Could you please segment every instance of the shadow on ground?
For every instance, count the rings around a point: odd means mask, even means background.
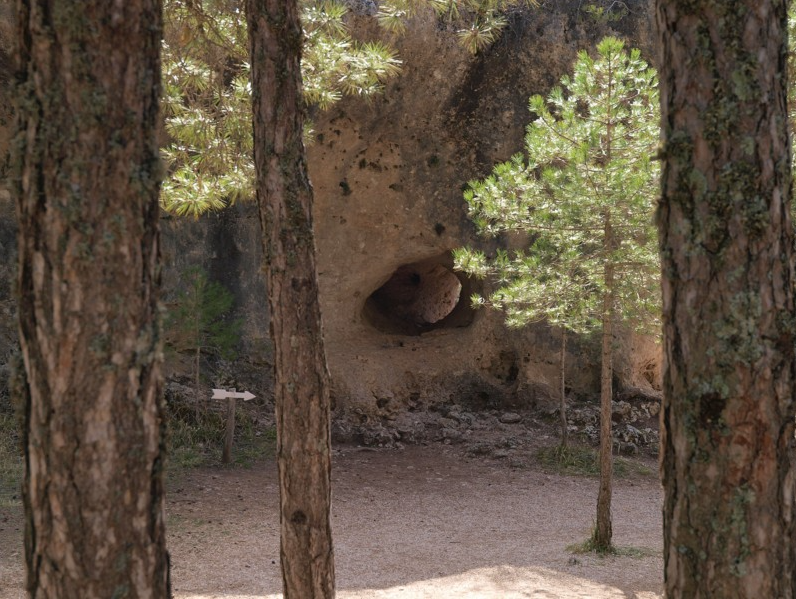
[[[336,452],[334,463],[334,525],[338,597],[343,599],[442,598],[624,598],[653,599],[661,596],[662,565],[660,532],[661,494],[657,481],[649,477],[617,482],[613,506],[615,540],[620,546],[639,548],[639,557],[601,557],[571,554],[566,546],[585,540],[592,526],[597,490],[597,480],[550,475],[531,470],[512,470],[495,461],[464,460],[446,448],[435,446],[386,451],[346,449]],[[270,462],[249,471],[194,471],[170,494],[168,518],[175,596],[180,599],[280,597],[276,468]]]
[[[513,470],[496,460],[466,459],[447,446],[436,446],[380,451],[346,448],[335,451],[333,518],[338,596],[342,599],[374,599],[465,598],[469,599],[562,598],[585,599],[659,599],[662,590],[661,493],[658,482],[650,477],[616,481],[612,511],[616,544],[641,549],[636,557],[600,557],[571,554],[566,548],[587,538],[594,518],[597,480],[553,475],[529,469]],[[171,483],[167,504],[168,543],[172,558],[172,580],[176,599],[275,599],[281,596],[278,537],[278,490],[275,466],[271,460],[248,470],[198,469]],[[0,599],[22,599],[22,508],[5,507],[0,532]]]

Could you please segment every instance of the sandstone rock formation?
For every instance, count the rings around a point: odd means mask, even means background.
[[[570,67],[578,50],[590,48],[608,32],[625,37],[651,61],[650,0],[627,0],[627,14],[617,21],[594,19],[578,1],[563,0],[535,10],[514,11],[499,42],[475,57],[458,45],[453,28],[430,17],[413,19],[404,35],[394,40],[403,61],[403,74],[388,84],[385,94],[370,100],[348,99],[315,118],[317,140],[309,149],[310,174],[316,193],[315,217],[324,328],[338,418],[361,425],[392,421],[407,412],[451,402],[471,410],[488,408],[519,410],[556,402],[558,334],[541,325],[514,332],[503,327],[501,314],[470,308],[469,295],[488,288],[489,282],[472,280],[452,270],[451,249],[476,243],[486,250],[522,245],[523,238],[476,239],[461,193],[468,180],[488,174],[494,164],[521,150],[529,95],[547,92]],[[166,283],[190,265],[198,263],[234,292],[245,326],[240,371],[261,395],[270,385],[267,301],[260,271],[259,223],[252,205],[240,204],[224,212],[194,220],[163,219]],[[13,205],[4,190],[0,200],[0,361],[6,361],[13,344]],[[620,386],[649,389],[660,381],[658,349],[651,340],[627,334],[616,370]],[[568,384],[574,396],[587,397],[598,392],[599,354],[593,341],[585,339],[570,343]],[[351,19],[357,36],[367,38],[378,34],[367,2]],[[6,107],[10,84],[6,29],[0,32],[0,89]],[[0,150],[7,148],[9,112],[0,114]]]
[[[323,312],[329,364],[338,408],[357,412],[362,419],[390,418],[413,402],[428,404],[449,401],[472,407],[506,406],[529,407],[556,398],[558,335],[540,326],[517,332],[506,330],[498,313],[471,310],[469,296],[489,285],[452,272],[451,248],[478,243],[487,250],[524,242],[520,239],[477,240],[462,198],[462,186],[470,179],[487,175],[494,164],[521,150],[529,96],[546,92],[569,69],[579,49],[588,49],[609,32],[627,37],[650,58],[649,2],[628,3],[629,14],[609,27],[577,9],[581,3],[565,2],[539,9],[514,12],[500,41],[475,58],[460,47],[453,34],[432,19],[416,19],[397,44],[404,63],[402,75],[388,86],[385,95],[371,100],[345,100],[317,120],[317,142],[309,148],[310,172],[316,193],[317,237]],[[656,347],[649,340],[627,334],[618,367],[620,382],[637,388],[657,384],[659,359]],[[597,391],[599,357],[588,340],[572,347],[568,384],[576,394],[586,395]],[[362,36],[373,35],[372,22],[361,17],[357,30]]]

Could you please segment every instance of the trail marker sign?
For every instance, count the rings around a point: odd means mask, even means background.
[[[242,399],[246,401],[250,400],[256,397],[255,395],[247,391],[238,392],[234,389],[229,391],[222,389],[215,389],[214,387],[213,392],[212,399]]]
[[[229,390],[213,388],[213,392],[212,399],[227,399],[227,416],[224,447],[222,453],[222,463],[226,464],[230,463],[233,443],[234,439],[235,417],[236,399],[251,400],[257,396],[247,391],[237,392],[234,388]]]

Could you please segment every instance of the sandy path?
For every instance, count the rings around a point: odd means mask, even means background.
[[[616,557],[572,556],[565,547],[587,538],[592,522],[597,489],[596,480],[554,476],[530,470],[511,470],[495,462],[463,459],[442,445],[380,452],[349,449],[336,452],[334,463],[334,526],[338,595],[342,599],[381,599],[458,598],[479,599],[626,598],[649,599],[661,597],[661,490],[652,478],[616,482],[613,505],[615,544],[644,550],[646,557]],[[174,593],[177,599],[238,599],[282,597],[278,560],[278,522],[276,471],[272,461],[248,470],[196,470],[173,483],[167,507]],[[21,598],[21,551],[7,552],[8,544],[0,550],[0,599]]]
[[[587,538],[592,522],[597,489],[596,480],[553,476],[527,470],[515,471],[480,460],[464,461],[439,446],[382,452],[342,451],[336,456],[334,475],[334,525],[338,594],[342,599],[391,598],[625,598],[649,599],[661,596],[660,490],[656,481],[648,478],[617,483],[613,503],[615,543],[644,550],[648,557],[573,556],[564,548]],[[175,596],[186,599],[280,597],[276,476],[273,463],[251,471],[197,472],[181,486],[183,497],[190,488],[194,498],[170,503]],[[178,521],[196,524],[190,532],[174,528]],[[258,505],[254,497],[259,494],[266,499]]]

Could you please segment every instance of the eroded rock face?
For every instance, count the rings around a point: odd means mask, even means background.
[[[363,426],[407,420],[406,415],[453,402],[464,410],[497,410],[502,413],[555,405],[558,391],[558,332],[541,325],[514,332],[503,327],[501,314],[469,307],[471,294],[489,291],[489,282],[472,280],[452,270],[451,249],[474,244],[489,252],[499,247],[521,247],[528,241],[520,236],[479,240],[467,216],[461,190],[468,180],[488,175],[493,165],[521,150],[531,94],[546,94],[571,67],[578,50],[591,48],[608,32],[626,38],[651,61],[650,0],[628,1],[629,14],[616,22],[598,23],[579,9],[581,2],[565,1],[537,10],[513,12],[499,43],[474,58],[458,44],[454,30],[432,18],[415,18],[396,44],[404,64],[402,74],[388,85],[384,94],[369,101],[348,98],[325,114],[315,115],[317,141],[308,148],[310,173],[315,191],[315,222],[325,339],[338,419]],[[258,220],[253,206],[241,206],[194,221],[163,220],[165,281],[171,280],[189,265],[199,263],[234,292],[245,324],[243,335],[249,371],[263,374],[254,391],[266,391],[270,382],[267,304],[260,268],[262,263]],[[626,334],[617,359],[617,379],[627,387],[649,388],[659,384],[659,349],[648,339]],[[0,247],[7,269],[0,274],[0,305],[5,316],[0,327],[0,354],[13,346],[13,204],[0,193],[5,218],[0,219]],[[575,396],[589,397],[599,391],[599,347],[585,338],[569,342],[568,390]],[[362,9],[351,21],[359,38],[377,34],[371,11]],[[10,75],[5,42],[0,45],[0,83],[7,98]],[[8,129],[0,130],[0,148],[7,147]],[[9,114],[2,113],[0,127],[8,126]],[[9,4],[0,0],[0,15]]]
[[[400,335],[420,335],[436,329],[465,327],[472,323],[475,313],[470,304],[469,297],[473,284],[464,274],[454,272],[450,251],[420,262],[403,265],[396,269],[387,281],[370,295],[365,302],[363,315],[366,322],[382,333]]]
[[[416,19],[397,43],[404,65],[402,75],[388,85],[385,94],[370,101],[346,100],[316,120],[317,141],[309,149],[310,174],[315,190],[316,230],[326,345],[337,407],[356,420],[389,420],[418,402],[426,407],[449,400],[471,408],[525,408],[554,402],[558,392],[558,334],[541,325],[521,331],[507,331],[499,313],[469,308],[471,293],[488,290],[489,282],[473,281],[451,271],[450,249],[476,244],[488,252],[499,246],[521,247],[527,239],[477,240],[461,194],[466,181],[487,175],[495,164],[522,150],[524,130],[531,117],[527,109],[528,98],[535,93],[545,94],[572,65],[578,50],[590,48],[608,32],[627,38],[650,59],[649,2],[632,2],[631,13],[608,28],[578,10],[579,3],[560,3],[544,9],[514,13],[499,43],[474,58],[435,19]],[[648,340],[628,334],[617,362],[620,383],[649,388],[659,382],[659,349]],[[599,353],[591,341],[572,345],[567,385],[577,396],[598,393]],[[363,17],[355,22],[362,38],[374,33],[372,21]]]

